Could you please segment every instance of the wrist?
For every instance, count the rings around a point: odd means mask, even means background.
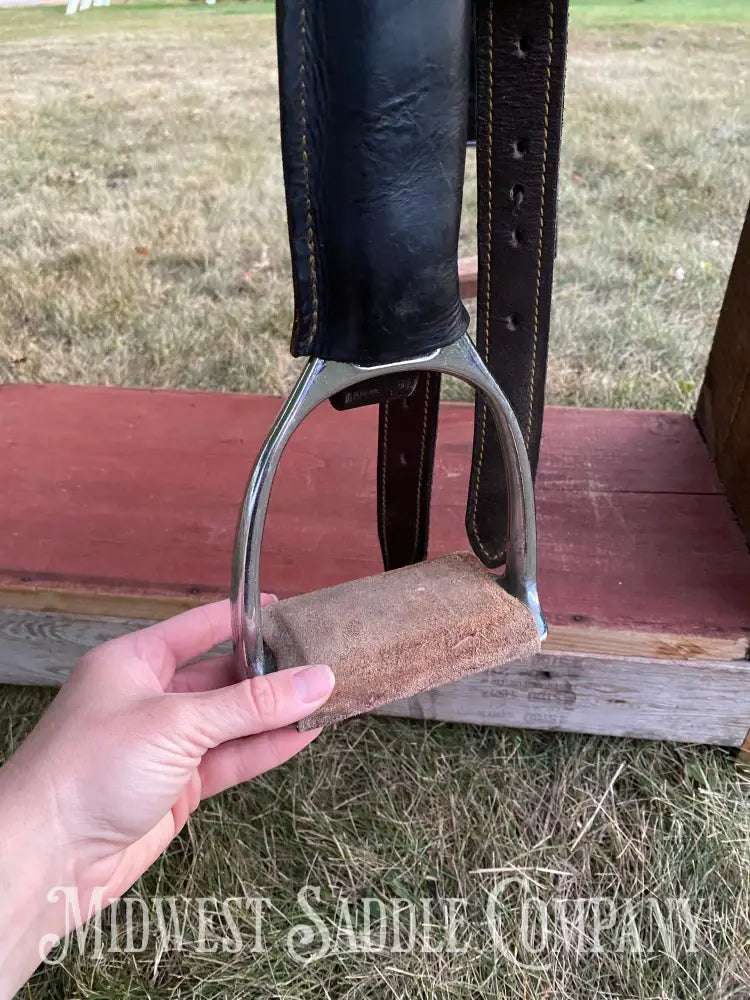
[[[45,782],[37,782],[13,760],[0,769],[0,1000],[11,997],[34,971],[46,954],[67,932],[64,897],[54,891],[57,887],[70,884],[72,868],[55,832],[54,803],[45,792]]]

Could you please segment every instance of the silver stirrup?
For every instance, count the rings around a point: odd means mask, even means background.
[[[536,525],[532,479],[527,453],[518,423],[507,399],[484,365],[468,335],[426,356],[394,363],[368,366],[310,358],[273,425],[251,471],[237,529],[233,558],[231,594],[233,639],[236,657],[249,676],[260,675],[268,671],[263,643],[259,579],[260,554],[264,527],[273,480],[283,451],[294,431],[312,410],[338,392],[379,375],[391,372],[434,371],[458,377],[483,394],[496,426],[502,449],[508,492],[508,531],[505,574],[497,581],[532,612],[541,639],[545,637],[547,630],[538,599],[536,575]]]

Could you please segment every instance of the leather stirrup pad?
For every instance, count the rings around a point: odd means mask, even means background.
[[[534,475],[538,464],[544,397],[553,266],[555,253],[557,184],[563,100],[568,0],[475,0],[475,38],[477,61],[477,124],[478,238],[477,348],[512,405],[525,440]],[[506,487],[502,455],[494,425],[481,397],[476,402],[474,446],[466,526],[474,552],[490,568],[504,562],[507,513]]]
[[[337,679],[333,694],[323,706],[296,725],[300,731],[308,731],[490,668],[540,652],[540,638],[533,615],[526,606],[497,585],[497,581],[471,553],[454,553],[421,564],[289,598],[263,609],[263,632],[278,670],[310,662],[330,664]]]

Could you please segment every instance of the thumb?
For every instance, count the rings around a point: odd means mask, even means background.
[[[189,705],[186,714],[190,726],[196,728],[203,736],[207,748],[232,740],[280,728],[300,720],[311,713],[326,701],[334,687],[335,679],[331,668],[322,664],[285,669],[207,692],[175,695]]]

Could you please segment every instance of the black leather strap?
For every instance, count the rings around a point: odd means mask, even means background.
[[[475,0],[475,34],[477,65],[478,284],[477,307],[477,348],[511,403],[520,425],[534,473],[538,462],[544,396],[552,277],[556,237],[556,204],[567,32],[567,0]],[[476,403],[474,448],[466,526],[473,549],[487,566],[499,566],[504,560],[507,510],[502,454],[492,420],[481,398]]]
[[[278,0],[277,12],[283,160],[295,298],[292,353],[363,364],[385,364],[421,355],[457,340],[467,329],[468,316],[460,300],[456,257],[461,205],[467,123],[470,0]]]
[[[469,0],[325,0],[277,0],[283,158],[295,297],[292,353],[371,365],[415,357],[458,339],[466,329],[468,315],[459,300],[456,254],[469,100]],[[555,233],[555,214],[568,0],[475,0],[474,37],[476,92],[471,117],[476,126],[479,199],[478,348],[515,408],[535,470],[540,440]],[[430,488],[437,423],[439,377],[422,373],[417,378],[383,377],[333,400],[341,408],[379,401],[378,523],[385,564],[390,569],[426,555]],[[504,559],[506,501],[502,454],[483,402],[478,399],[467,527],[472,546],[487,566],[498,566]]]
[[[408,396],[381,403],[379,419],[377,511],[379,539],[385,570],[395,569],[426,559],[429,531],[430,502],[440,391],[440,373],[422,372],[414,391]]]
[[[476,0],[471,75],[475,88],[469,108],[469,138],[477,141],[479,204],[478,235],[479,271],[477,344],[481,354],[511,402],[525,437],[534,473],[537,467],[543,408],[553,262],[555,250],[555,214],[567,33],[567,0]],[[395,436],[400,456],[413,468],[409,479],[403,466],[383,465],[382,414],[378,477],[382,496],[378,506],[379,529],[385,566],[406,564],[413,558],[412,533],[396,531],[399,515],[415,520],[426,533],[429,517],[431,468],[416,476],[424,454],[433,456],[438,412],[419,408],[415,401],[410,408],[401,411]],[[501,450],[491,419],[480,398],[476,406],[474,449],[467,515],[467,532],[476,554],[489,566],[499,566],[504,558],[506,526],[506,491]],[[426,534],[414,558],[424,558],[427,550]],[[433,445],[424,451],[420,444],[425,433]],[[398,487],[389,488],[390,476],[398,477]]]
[[[429,533],[430,502],[440,395],[440,374],[435,372],[384,374],[334,395],[330,401],[334,408],[341,411],[379,402],[377,474],[377,524],[384,569],[391,570],[426,559]]]

